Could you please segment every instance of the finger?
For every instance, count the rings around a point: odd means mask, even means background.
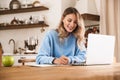
[[[70,62],[69,61],[68,57],[64,56],[61,56],[61,58],[65,60],[66,63]]]
[[[60,58],[61,64],[67,64],[68,62],[68,60],[62,57]]]
[[[63,56],[60,57],[63,58],[66,60],[68,60],[68,57],[67,57],[63,55]]]
[[[57,58],[54,60],[54,64],[61,64],[61,62],[59,58]]]
[[[66,60],[62,58],[58,58],[56,59],[55,59],[54,63],[57,64],[67,64]]]

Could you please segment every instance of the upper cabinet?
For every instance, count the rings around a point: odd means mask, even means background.
[[[20,23],[20,24],[16,21],[15,23],[11,24],[12,23],[8,24],[4,23],[0,23],[0,30],[14,29],[28,28],[42,27],[48,27],[48,26],[44,21],[40,21],[36,23],[27,23],[27,24],[22,21],[23,22],[19,21]],[[12,14],[23,13],[27,12],[31,12],[40,11],[49,10],[47,7],[43,6],[38,6],[36,7],[21,8],[17,9],[4,10],[0,11],[0,14],[1,16],[7,14],[7,15]],[[15,21],[15,20],[14,19],[14,21]],[[12,22],[12,21],[11,20],[11,22]],[[17,23],[17,24],[16,25],[16,23]]]

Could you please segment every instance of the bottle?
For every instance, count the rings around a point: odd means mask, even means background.
[[[3,52],[1,42],[0,44],[0,68],[2,65],[2,54]]]
[[[29,24],[33,24],[34,23],[33,18],[31,15],[29,19]]]
[[[12,0],[9,5],[9,8],[12,9],[20,9],[21,7],[21,3],[17,0]]]
[[[11,22],[12,25],[18,25],[19,22],[18,21],[15,17],[14,18]]]

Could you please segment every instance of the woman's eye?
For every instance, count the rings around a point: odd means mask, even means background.
[[[70,22],[73,21],[69,19],[66,21]]]
[[[71,22],[72,22],[72,19],[69,19],[66,21]],[[74,24],[77,24],[77,21],[73,21]]]
[[[74,23],[77,24],[76,20]]]

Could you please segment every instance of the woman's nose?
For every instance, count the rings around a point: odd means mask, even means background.
[[[72,21],[70,24],[71,27],[74,27],[75,25]]]

